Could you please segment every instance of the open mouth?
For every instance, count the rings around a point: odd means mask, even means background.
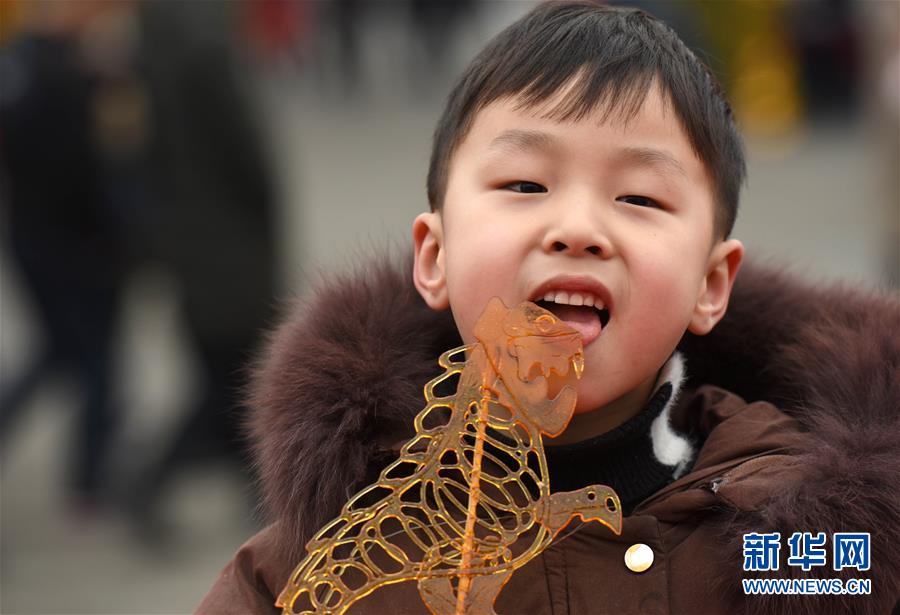
[[[598,337],[602,331],[607,327],[610,321],[610,313],[606,307],[599,308],[589,305],[573,305],[540,299],[533,302],[539,306],[551,312],[558,318],[582,334],[584,346],[588,344]]]

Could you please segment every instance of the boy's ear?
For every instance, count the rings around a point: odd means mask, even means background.
[[[743,260],[744,250],[742,243],[736,239],[730,239],[718,243],[713,249],[710,254],[706,273],[688,330],[697,335],[707,335],[725,314],[732,287],[737,273]]]
[[[447,289],[445,269],[445,256],[442,221],[439,213],[432,212],[419,214],[414,220],[412,230],[415,252],[413,275],[414,283],[421,296],[432,309],[440,311],[449,308],[449,301]]]

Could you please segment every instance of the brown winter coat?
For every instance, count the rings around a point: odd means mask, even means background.
[[[711,335],[682,341],[689,380],[672,415],[673,423],[703,443],[692,471],[640,503],[616,537],[598,524],[571,524],[551,547],[514,574],[495,603],[498,614],[623,613],[888,613],[900,597],[900,301],[897,296],[845,287],[814,288],[772,268],[750,266],[740,273],[727,316]],[[304,543],[361,487],[370,483],[396,455],[396,444],[412,434],[412,417],[423,407],[422,385],[439,373],[438,354],[461,343],[449,312],[433,313],[413,289],[409,257],[400,264],[378,255],[359,271],[321,283],[273,336],[253,382],[251,427],[257,467],[274,523],[243,545],[197,610],[204,614],[277,612],[272,603],[303,554]],[[763,575],[742,571],[742,533],[780,531],[784,539],[795,531],[827,532],[868,531],[872,534],[872,570],[835,573],[828,567],[807,573],[785,565],[787,546],[783,539],[781,569],[769,576],[852,577],[872,579],[871,596],[743,596],[740,579]],[[413,582],[382,587],[351,609],[351,613],[426,613]],[[656,560],[645,573],[631,573],[622,562],[625,549],[638,542],[651,546]]]

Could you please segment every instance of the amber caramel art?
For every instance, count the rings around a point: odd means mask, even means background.
[[[527,301],[510,310],[496,297],[490,301],[475,327],[476,343],[446,351],[438,359],[445,372],[424,386],[426,406],[415,418],[415,436],[403,446],[399,458],[382,472],[377,482],[350,498],[338,517],[321,529],[307,544],[308,556],[297,566],[275,604],[287,613],[343,613],[355,602],[386,585],[415,580],[426,608],[437,615],[494,613],[492,604],[514,571],[542,552],[573,517],[598,521],[618,534],[621,527],[621,507],[617,494],[607,486],[595,485],[571,492],[551,494],[542,435],[557,436],[567,427],[576,406],[575,378],[581,377],[584,361],[580,334],[543,308]],[[451,390],[454,377],[458,377],[455,393]],[[452,360],[465,353],[465,360]]]

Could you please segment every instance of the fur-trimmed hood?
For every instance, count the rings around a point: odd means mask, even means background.
[[[798,457],[808,478],[770,495],[761,510],[732,516],[727,531],[739,555],[741,532],[752,531],[838,531],[848,528],[871,532],[873,594],[900,595],[900,409],[900,299],[893,293],[837,285],[817,287],[771,266],[748,265],[739,273],[727,315],[708,337],[686,336],[681,345],[687,364],[688,385],[715,384],[750,401],[769,400],[798,421],[806,435]],[[430,310],[413,287],[411,250],[404,257],[372,254],[356,272],[325,278],[292,306],[284,323],[275,331],[255,367],[249,395],[251,440],[268,512],[278,521],[278,542],[295,562],[305,543],[359,487],[375,479],[370,468],[386,464],[395,454],[391,446],[411,435],[412,418],[423,408],[423,385],[439,373],[438,354],[462,343],[450,313]],[[795,613],[821,612],[820,597],[805,596],[803,600],[781,601],[779,611]],[[761,597],[751,606],[770,613],[778,601]],[[864,603],[850,596],[846,605],[870,613]],[[719,580],[734,591],[734,575]]]

